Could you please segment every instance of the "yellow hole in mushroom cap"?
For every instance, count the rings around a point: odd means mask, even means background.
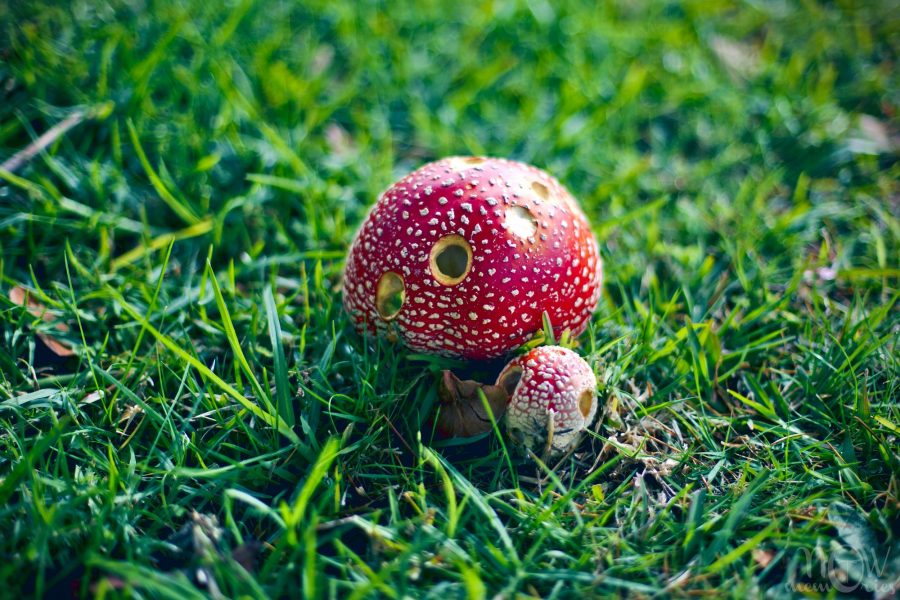
[[[446,160],[450,169],[454,171],[462,171],[479,165],[485,162],[485,159],[481,157],[452,157]]]
[[[512,206],[505,211],[505,223],[508,231],[514,235],[521,238],[528,238],[534,236],[537,230],[537,221],[533,214],[526,208],[519,206]]]
[[[405,301],[405,285],[403,277],[396,273],[391,271],[386,271],[379,279],[377,283],[375,305],[380,316],[386,321],[391,321],[398,315]]]
[[[543,200],[548,200],[550,192],[546,185],[542,183],[534,180],[531,184],[532,190]]]
[[[472,267],[472,250],[469,244],[461,235],[452,234],[441,238],[433,246],[430,255],[430,268],[433,275],[438,282],[446,286],[456,285],[465,279]]]
[[[585,419],[589,416],[594,400],[594,392],[590,389],[585,389],[580,395],[578,400],[579,410]]]

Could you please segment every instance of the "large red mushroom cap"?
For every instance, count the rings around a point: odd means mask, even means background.
[[[496,385],[505,389],[511,395],[505,417],[508,432],[512,441],[532,450],[537,454],[555,457],[565,453],[576,445],[583,432],[592,422],[597,410],[596,376],[587,362],[571,350],[557,346],[543,346],[534,349],[510,362],[499,375]]]
[[[428,164],[407,176],[383,193],[358,231],[347,260],[344,277],[344,304],[358,327],[398,337],[416,351],[472,359],[495,358],[521,345],[542,327],[541,314],[546,311],[555,330],[570,329],[575,336],[583,331],[600,298],[602,270],[598,247],[587,220],[571,194],[552,176],[530,165],[503,159],[472,157],[452,157]]]

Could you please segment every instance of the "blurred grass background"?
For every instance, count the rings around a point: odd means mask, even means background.
[[[744,2],[259,2],[22,0],[0,3],[0,231],[0,578],[11,595],[181,597],[481,597],[627,595],[790,595],[806,584],[833,586],[841,570],[855,590],[896,585],[900,575],[898,353],[898,55],[900,27],[896,2]],[[548,169],[578,196],[595,228],[606,266],[606,296],[580,347],[602,379],[603,414],[581,451],[553,471],[507,453],[494,433],[464,447],[432,441],[429,420],[438,369],[460,365],[361,339],[349,330],[338,296],[342,257],[366,210],[389,183],[427,161],[454,153],[513,157]],[[13,158],[54,125],[75,125],[27,161]],[[490,378],[498,365],[469,365],[475,376]],[[36,303],[29,312],[15,290],[27,290]]]

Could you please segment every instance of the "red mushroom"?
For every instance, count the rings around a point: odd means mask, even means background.
[[[452,157],[428,164],[407,176],[384,192],[358,231],[347,260],[344,278],[344,304],[357,326],[399,338],[416,351],[473,359],[497,357],[521,345],[540,329],[544,310],[557,330],[570,329],[575,336],[583,331],[597,304],[601,287],[601,259],[587,220],[572,196],[558,181],[542,170],[511,160],[473,157]]]
[[[597,409],[597,382],[594,372],[585,360],[571,350],[557,346],[543,346],[513,360],[500,373],[496,385],[506,390],[510,397],[505,417],[508,432],[513,442],[545,456],[556,457],[575,447],[585,429],[591,424]]]

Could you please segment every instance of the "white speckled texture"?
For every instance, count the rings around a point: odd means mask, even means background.
[[[396,335],[414,350],[442,355],[476,359],[498,357],[524,343],[541,328],[541,314],[547,310],[555,330],[571,329],[576,336],[584,329],[597,304],[601,290],[602,268],[597,244],[586,218],[572,196],[557,180],[539,169],[510,160],[472,157],[452,157],[428,164],[399,181],[383,194],[358,231],[347,260],[344,281],[344,304],[358,328]],[[468,243],[473,253],[470,272],[459,282],[448,286],[435,279],[429,265],[431,248],[441,239],[455,233]],[[405,281],[405,302],[389,323],[380,317],[375,306],[376,281],[387,271],[397,272]]]
[[[594,372],[585,360],[571,350],[557,346],[542,346],[510,362],[499,375],[496,385],[502,385],[505,378],[517,369],[522,369],[521,378],[512,393],[505,417],[508,430],[513,441],[530,449],[539,455],[546,451],[552,458],[566,452],[577,444],[583,432],[593,421],[597,410],[597,382]],[[585,406],[580,404],[583,394],[589,394],[590,403],[585,415]]]

